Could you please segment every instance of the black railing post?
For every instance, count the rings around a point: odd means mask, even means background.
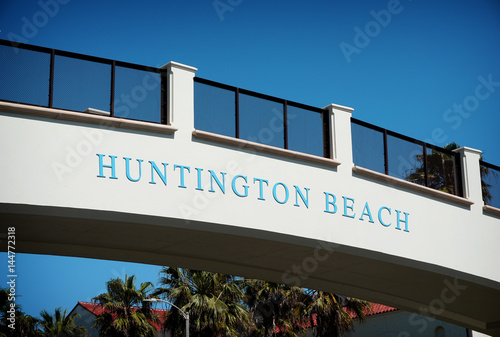
[[[239,119],[240,121],[239,106],[239,88],[236,88],[235,91],[235,138],[240,138],[240,127]]]
[[[384,129],[383,134],[384,156],[384,160],[385,174],[388,175],[389,175],[389,169],[388,156],[388,152],[387,135],[387,131],[388,130]]]
[[[54,70],[55,54],[55,50],[53,49],[51,50],[50,65],[49,84],[49,92],[48,107],[51,108],[53,107],[53,97],[54,77]]]
[[[322,112],[323,132],[323,149],[324,157],[326,158],[330,158],[331,160],[330,143],[330,115],[329,110],[325,110]]]
[[[288,129],[287,110],[287,100],[284,100],[283,103],[283,118],[284,136],[284,149],[288,149]]]
[[[114,117],[114,110],[115,90],[115,68],[116,64],[115,60],[113,60],[111,66],[111,79],[110,98],[110,116],[113,117]]]
[[[160,71],[160,77],[161,81],[160,88],[161,101],[160,105],[161,105],[160,109],[161,109],[160,123],[163,124],[169,124],[168,115],[167,98],[168,90],[168,81],[167,70],[162,68]],[[194,86],[194,81],[193,84]]]
[[[428,171],[427,154],[427,146],[425,142],[423,145],[423,152],[424,170],[424,174],[425,186],[427,187],[429,186],[428,175]]]

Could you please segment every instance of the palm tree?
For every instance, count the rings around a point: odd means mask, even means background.
[[[44,331],[44,336],[53,337],[75,337],[86,336],[87,330],[83,327],[77,325],[74,321],[78,314],[67,315],[67,310],[62,311],[60,307],[55,309],[54,315],[49,314],[46,310],[42,310],[40,314],[41,318],[40,323]]]
[[[7,331],[8,333],[8,328],[9,322],[7,321],[8,313],[7,313],[10,308],[10,301],[8,301],[9,296],[9,292],[7,289],[1,288],[0,289],[0,337],[6,336]]]
[[[40,323],[40,320],[23,312],[20,307],[16,305],[14,308],[14,321],[10,320],[10,315],[8,312],[11,308],[9,298],[10,294],[8,289],[0,288],[0,337],[8,336],[9,337],[19,336],[26,337],[38,337],[43,336],[43,334],[39,327]],[[10,328],[14,325],[14,329]]]
[[[444,153],[433,149],[431,154],[427,154],[427,165],[428,187],[448,193],[455,194],[455,178],[460,182],[461,177],[455,177],[455,163],[450,155]],[[422,185],[425,185],[425,174],[424,157],[421,153],[415,156],[416,162],[420,164],[406,173],[406,180]],[[489,169],[488,167],[481,165],[480,168],[481,180],[481,184],[483,200],[485,204],[490,204],[492,197],[490,190],[491,185],[486,182],[486,178],[491,174],[496,177],[496,172]],[[458,144],[453,142],[446,145],[443,149],[451,151],[460,148]],[[479,160],[483,160],[482,155]]]
[[[135,276],[128,277],[126,274],[125,279],[117,278],[112,279],[106,283],[107,293],[103,293],[93,298],[93,301],[103,306],[103,313],[95,319],[94,327],[99,328],[101,336],[125,336],[156,337],[157,331],[152,322],[158,322],[158,318],[151,310],[149,302],[143,302],[144,299],[150,298],[150,294],[154,287],[151,282],[143,282],[137,290],[135,283]]]
[[[483,165],[480,165],[481,181],[482,194],[483,200],[486,205],[491,205],[492,198],[493,198],[490,191],[490,187],[492,187],[492,185],[487,183],[486,179],[490,174],[497,179],[498,177],[498,171],[492,170],[491,170],[487,167]],[[482,157],[481,155],[481,159],[482,161]]]
[[[26,314],[20,310],[17,310],[16,313],[15,329],[11,334],[7,334],[7,336],[11,336],[34,337],[42,337],[45,335],[40,328],[41,322],[40,320],[32,316]],[[85,336],[85,334],[81,335],[74,335],[76,336]]]
[[[306,296],[303,289],[299,287],[276,283],[258,280],[247,280],[245,290],[247,297],[247,304],[251,311],[254,324],[253,328],[248,333],[249,336],[298,336],[305,333],[307,328],[307,323],[305,307]]]
[[[448,193],[455,194],[455,164],[451,156],[443,152],[433,149],[431,154],[427,154],[427,177],[428,187]],[[405,179],[411,182],[422,185],[426,185],[425,175],[424,156],[422,153],[415,156],[416,163],[420,164],[407,172]],[[452,151],[460,147],[454,142],[445,146],[444,149]],[[457,177],[457,179],[461,179],[461,177]]]
[[[360,300],[354,298],[344,297],[330,293],[320,291],[310,290],[308,294],[309,301],[307,307],[307,311],[311,321],[311,326],[315,326],[315,336],[320,337],[328,336],[333,337],[341,336],[349,332],[353,329],[353,314],[362,320],[365,318],[365,311],[370,308],[370,303],[366,301]]]
[[[160,283],[162,287],[157,290],[156,294],[163,297],[189,314],[192,336],[202,337],[207,336],[240,336],[241,332],[248,326],[249,322],[248,310],[243,303],[244,295],[241,285],[242,280],[232,276],[216,273],[177,268],[165,267],[160,271]],[[170,330],[173,336],[181,336],[185,335],[184,320],[179,310],[169,310],[166,321],[166,328]]]

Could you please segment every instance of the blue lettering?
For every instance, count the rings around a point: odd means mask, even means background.
[[[188,166],[178,165],[174,165],[174,171],[178,168],[180,168],[180,183],[178,187],[182,188],[186,188],[184,181],[184,172],[185,168],[190,174],[190,167]]]
[[[352,211],[353,211],[354,201],[354,199],[343,196],[342,198],[344,199],[344,213],[341,215],[348,217],[353,218],[355,217],[355,213],[351,214],[353,215],[347,214],[347,209],[349,209]],[[348,199],[351,203],[352,201],[351,205],[348,205],[347,203]]]
[[[116,175],[116,156],[100,154],[96,154],[99,159],[99,173],[96,177],[105,178],[104,169],[110,169],[110,174],[109,179],[118,179]],[[250,187],[248,181],[248,176],[242,175],[237,175],[232,178],[231,185],[231,189],[236,196],[243,198],[248,197]],[[149,184],[156,184],[158,177],[167,187],[167,169],[168,163],[161,162],[161,165],[157,165],[155,161],[150,160],[149,163],[151,167],[151,179]],[[280,204],[285,204],[288,202],[290,195],[288,187],[282,182],[278,182],[273,185],[272,194],[275,201]],[[207,170],[210,175],[210,187],[209,192],[216,192],[214,188],[216,184],[222,193],[225,194],[225,182],[226,172],[215,172],[212,170]],[[310,188],[293,185],[295,192],[295,201],[294,206],[299,207],[302,203],[308,210],[309,206],[309,194]],[[133,179],[130,166],[133,159],[128,157],[122,157],[125,161],[125,170],[126,176],[129,181],[136,182],[140,181],[142,177],[142,159],[135,159],[138,164],[138,171],[135,171],[137,177]],[[396,229],[409,233],[409,213],[398,210],[395,210],[396,214]],[[355,199],[350,197],[342,196],[343,202],[343,211],[342,216],[355,219],[357,213],[354,209]],[[383,206],[378,209],[378,220],[381,225],[389,228],[392,224],[391,218],[392,214],[392,209],[386,206]],[[336,214],[339,208],[337,204],[337,199],[335,195],[327,192],[323,192],[325,196],[325,213]],[[174,165],[173,171],[180,170],[178,187],[183,188],[187,188],[186,183],[186,174],[190,173],[190,166],[178,165]],[[253,184],[258,186],[258,200],[266,200],[264,197],[264,186],[270,187],[268,180],[260,178],[253,178]],[[359,220],[364,222],[367,217],[370,224],[375,222],[368,202],[365,202]],[[196,190],[204,191],[202,185],[204,169],[196,167]],[[111,159],[106,165],[104,162],[106,155]],[[390,222],[385,222],[388,218]]]
[[[363,217],[366,215],[370,218],[369,222],[374,223],[371,213],[368,203],[369,202],[366,202],[361,215],[360,220],[364,221]]]
[[[211,190],[210,188],[209,192],[215,192],[215,190],[213,188],[213,183],[214,179],[215,181],[219,187],[223,194],[225,194],[225,178],[226,172],[220,172],[222,176],[222,182],[220,181],[214,172],[215,171],[209,170],[208,170],[210,173],[210,178]]]
[[[254,183],[254,185],[257,180],[259,183],[259,196],[258,200],[265,200],[265,198],[263,196],[263,181],[268,187],[268,181],[263,179],[258,178],[254,178],[253,183]]]
[[[133,179],[130,175],[130,162],[131,158],[126,157],[122,157],[125,159],[126,165],[126,175],[129,180],[133,182],[136,182],[140,180],[142,175],[142,170],[141,168],[143,159],[138,159],[137,160],[139,164],[139,176],[137,179]]]
[[[391,209],[387,207],[384,206],[380,208],[378,212],[378,219],[381,224],[386,227],[392,226],[391,225],[391,223],[387,224],[383,222],[382,217],[382,210],[386,209],[388,212],[390,216],[391,212]]]
[[[113,156],[109,155],[109,156],[111,159],[111,164],[109,165],[105,165],[103,164],[103,160],[104,154],[97,154],[97,155],[99,158],[99,174],[97,177],[107,178],[105,177],[103,173],[103,168],[111,168],[111,176],[108,178],[113,179],[119,179],[116,177],[115,166],[115,160],[117,157],[118,156]]]
[[[283,204],[287,202],[289,197],[289,193],[288,189],[286,185],[280,182],[277,182],[273,187],[273,196],[277,203]],[[281,201],[279,200],[276,192],[277,188],[278,184],[279,185],[283,186],[285,192],[285,196],[284,200]]]
[[[156,184],[156,182],[154,180],[154,174],[155,170],[158,176],[163,182],[165,186],[167,185],[167,181],[166,168],[168,164],[164,163],[160,163],[163,165],[164,170],[163,171],[163,175],[160,171],[155,162],[151,161],[148,162],[151,164],[151,179],[150,184]]]
[[[306,197],[304,197],[304,196],[300,190],[300,189],[298,186],[294,185],[294,186],[296,193],[295,192],[296,199],[296,203],[293,205],[298,207],[299,206],[298,201],[298,197],[299,195],[302,200],[307,209],[309,204],[308,196],[309,188],[304,188],[306,192]]]
[[[400,217],[400,211],[398,210],[396,210],[397,216],[397,225],[396,229],[397,229],[401,230],[400,226],[400,222],[401,222],[405,223],[405,227],[404,231],[407,232],[409,232],[408,227],[408,219],[409,213],[403,212],[405,215],[405,220],[401,220]]]
[[[336,196],[330,193],[324,192],[325,196],[326,204],[325,211],[323,212],[334,214],[337,212],[336,197]],[[332,206],[334,207],[333,212],[331,209],[330,211],[330,206]],[[329,200],[332,199],[334,200]]]
[[[204,170],[200,168],[195,168],[195,169],[197,172],[197,186],[196,190],[204,191],[203,190],[203,189],[201,185],[201,172]]]
[[[235,194],[240,197],[247,197],[248,195],[248,190],[249,186],[247,185],[242,185],[244,189],[244,193],[242,194],[238,193],[236,189],[236,185],[235,183],[237,178],[243,178],[246,184],[247,182],[247,178],[246,176],[238,175],[234,177],[232,181],[232,189]]]

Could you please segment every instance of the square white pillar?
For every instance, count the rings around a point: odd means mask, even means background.
[[[353,160],[351,130],[351,117],[353,108],[343,106],[335,104],[331,104],[323,108],[324,109],[328,110],[330,121],[330,152],[333,159],[338,160],[341,164],[338,168],[339,172],[343,172],[352,174]]]
[[[167,106],[166,112],[167,116],[167,123],[178,129],[175,135],[189,135],[190,138],[194,128],[194,78],[197,68],[192,67],[175,62],[168,63],[160,68],[166,70],[167,88],[166,96]]]
[[[473,208],[482,209],[483,203],[480,164],[481,152],[482,151],[466,147],[462,147],[453,151],[460,153],[462,173],[463,196],[473,202],[474,202]]]

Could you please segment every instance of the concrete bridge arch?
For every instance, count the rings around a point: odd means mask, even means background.
[[[169,125],[157,124],[0,101],[0,128],[2,163],[0,167],[0,221],[2,234],[15,224],[18,252],[62,255],[109,259],[210,270],[310,287],[365,299],[434,317],[490,334],[500,334],[500,270],[497,266],[500,220],[498,210],[485,207],[482,201],[479,162],[480,150],[460,148],[463,172],[464,197],[452,196],[353,165],[350,126],[352,109],[334,104],[326,107],[331,125],[331,158],[323,158],[205,132],[194,128],[193,81],[196,69],[172,62],[165,66],[169,83],[167,106]]]

